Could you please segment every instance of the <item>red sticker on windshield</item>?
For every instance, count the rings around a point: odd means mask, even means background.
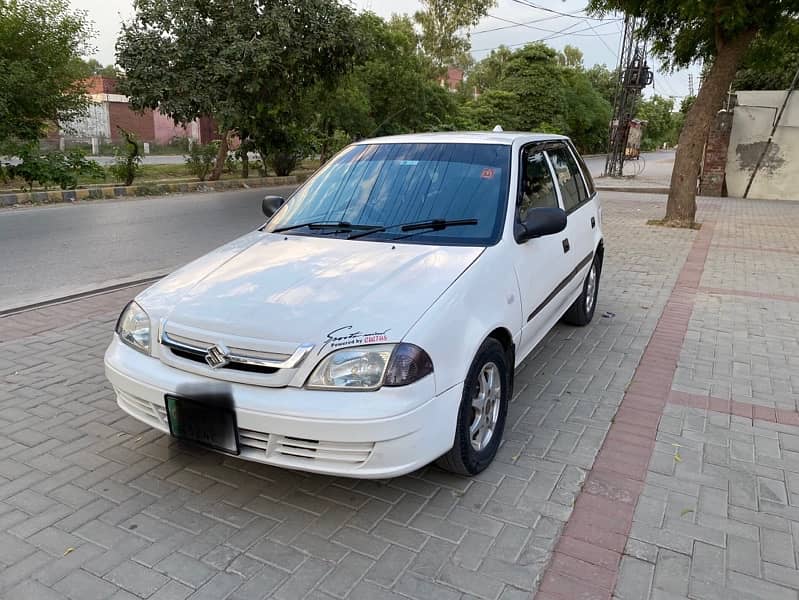
[[[483,179],[489,179],[493,178],[495,174],[495,170],[492,168],[485,168],[482,170],[481,177]]]

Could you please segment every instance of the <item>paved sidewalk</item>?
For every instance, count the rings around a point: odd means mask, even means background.
[[[799,532],[799,267],[799,203],[703,200],[700,232],[653,228],[644,222],[662,213],[663,197],[620,195],[605,201],[606,261],[596,319],[588,328],[557,327],[519,370],[504,443],[496,463],[474,480],[453,476],[431,467],[395,480],[369,482],[294,473],[187,448],[141,426],[118,410],[102,372],[102,356],[119,310],[134,289],[0,319],[0,598],[130,598],[493,599],[654,598],[799,599],[796,554]]]

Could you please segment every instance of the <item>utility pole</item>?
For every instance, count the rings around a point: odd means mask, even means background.
[[[693,97],[695,96],[694,81],[694,75],[691,73],[689,73],[688,77],[689,95]]]
[[[636,105],[641,95],[642,89],[653,82],[653,73],[647,64],[643,47],[635,42],[635,34],[637,23],[634,17],[626,14],[618,71],[618,76],[612,121],[610,125],[608,149],[604,175],[620,178],[623,174],[623,169],[631,120],[634,115]]]

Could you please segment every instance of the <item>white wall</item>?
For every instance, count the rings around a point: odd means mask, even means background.
[[[785,99],[787,91],[741,91],[737,93],[738,104],[735,108],[727,161],[726,178],[728,195],[742,197],[757,160],[770,134],[780,108]],[[791,97],[776,132],[771,146],[763,160],[749,192],[749,197],[767,199],[799,199],[799,183],[796,176],[799,159],[799,93],[794,93]]]
[[[109,112],[107,102],[92,102],[90,105],[86,115],[63,125],[61,135],[69,137],[82,138],[111,138]]]

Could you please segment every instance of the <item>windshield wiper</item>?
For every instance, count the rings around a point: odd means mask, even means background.
[[[370,234],[384,232],[389,229],[398,228],[403,232],[418,231],[426,229],[431,229],[435,231],[446,229],[447,227],[469,225],[478,225],[478,219],[462,219],[458,220],[432,219],[431,220],[386,226],[375,227],[358,233],[351,234],[347,239],[356,239]]]
[[[312,230],[318,230],[322,229],[335,228],[341,231],[348,231],[365,229],[366,230],[371,230],[376,227],[372,225],[355,225],[346,221],[314,221],[281,227],[274,229],[271,233],[279,233],[287,231],[306,227]]]
[[[478,225],[478,219],[470,219],[451,220],[439,219],[435,219],[402,225],[400,227],[401,231],[405,232],[425,229],[442,230],[451,226],[474,225]]]

